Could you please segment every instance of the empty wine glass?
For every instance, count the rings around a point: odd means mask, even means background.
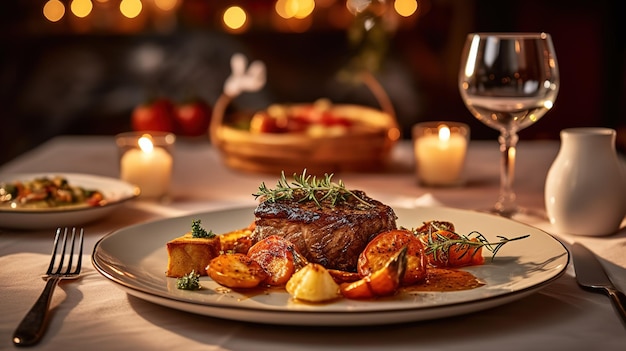
[[[518,139],[517,132],[536,122],[554,105],[559,89],[559,74],[557,61],[550,34],[544,33],[472,33],[467,36],[462,54],[458,82],[461,96],[466,106],[476,118],[488,126],[500,132],[499,141],[501,154],[500,177],[500,194],[495,206],[489,211],[503,216],[510,217],[525,210],[516,205],[516,195],[513,188],[515,167],[516,147]]]

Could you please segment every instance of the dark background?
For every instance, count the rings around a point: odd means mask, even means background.
[[[268,84],[262,92],[240,97],[235,106],[248,109],[262,108],[273,102],[304,102],[327,96],[333,101],[378,105],[367,89],[338,82],[337,74],[370,48],[380,55],[381,66],[374,72],[393,102],[406,139],[413,123],[429,120],[457,120],[470,124],[473,139],[495,139],[498,133],[475,120],[463,105],[456,83],[461,48],[466,34],[475,31],[545,31],[552,35],[560,68],[562,86],[554,108],[536,124],[520,132],[521,141],[532,139],[558,139],[560,129],[592,125],[618,129],[618,150],[626,151],[626,87],[624,22],[626,13],[625,1],[616,0],[591,1],[489,0],[419,0],[420,12],[405,25],[364,42],[355,43],[348,35],[352,27],[338,28],[326,25],[331,12],[345,12],[345,2],[327,10],[307,32],[293,33],[274,30],[261,20],[272,8],[273,1],[241,1],[185,0],[165,25],[152,17],[122,28],[102,26],[81,26],[68,20],[52,23],[42,18],[41,9],[46,1],[2,1],[0,13],[0,104],[0,165],[56,135],[63,134],[116,134],[130,129],[130,115],[133,108],[151,97],[162,95],[179,101],[191,95],[201,96],[210,103],[215,102],[230,71],[228,60],[234,52],[243,52],[252,60],[264,60],[268,70]],[[217,24],[219,7],[235,3],[248,5],[258,23],[242,34],[225,33]]]

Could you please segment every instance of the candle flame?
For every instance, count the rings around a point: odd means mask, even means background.
[[[138,139],[138,144],[142,151],[146,153],[151,153],[153,150],[153,144],[150,136],[149,135],[145,135]]]
[[[446,125],[440,125],[438,129],[439,140],[442,141],[448,141],[450,138],[450,130],[448,126]]]

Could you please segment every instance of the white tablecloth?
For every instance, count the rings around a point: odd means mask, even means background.
[[[626,350],[626,329],[615,313],[607,297],[580,289],[576,283],[571,265],[563,276],[537,293],[506,305],[485,311],[443,319],[395,325],[364,327],[291,327],[238,322],[196,315],[159,306],[128,295],[97,272],[90,264],[90,255],[96,242],[105,235],[117,229],[136,223],[197,212],[256,205],[252,194],[262,182],[274,185],[278,176],[243,173],[226,168],[221,162],[220,155],[205,141],[179,139],[175,151],[175,165],[172,191],[173,201],[166,205],[140,201],[129,202],[109,217],[87,225],[82,279],[69,283],[61,283],[53,297],[53,313],[45,337],[36,348],[50,350],[272,350],[445,350],[584,350],[596,348],[604,350]],[[419,201],[437,201],[448,207],[472,209],[489,207],[497,198],[499,153],[497,142],[473,142],[470,147],[466,171],[466,186],[454,188],[425,188],[417,185],[413,172],[412,152],[409,144],[403,142],[395,149],[393,166],[387,172],[367,174],[341,174],[334,177],[392,206],[414,206]],[[2,229],[0,235],[0,349],[12,349],[11,336],[16,326],[40,294],[44,284],[39,277],[46,269],[52,244],[53,233],[49,231],[22,231]],[[117,151],[112,137],[79,136],[62,136],[54,139],[0,168],[0,174],[31,172],[77,172],[118,177]],[[516,182],[519,204],[543,212],[543,188],[547,171],[558,150],[558,141],[523,141],[519,144]],[[571,236],[554,232],[547,221],[528,217],[521,220],[553,234],[567,246],[576,240],[582,242],[599,255],[617,285],[626,291],[626,234],[624,230],[612,236],[596,238]]]

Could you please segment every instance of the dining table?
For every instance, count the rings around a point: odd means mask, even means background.
[[[173,171],[167,201],[154,201],[140,197],[127,201],[108,215],[83,225],[85,236],[82,271],[79,279],[60,283],[53,295],[50,307],[51,313],[44,338],[31,348],[45,350],[286,350],[483,350],[626,350],[626,328],[606,295],[581,288],[577,283],[572,258],[568,258],[564,273],[531,294],[494,307],[441,317],[397,323],[358,325],[291,325],[280,323],[239,320],[189,312],[155,303],[129,293],[100,273],[92,263],[92,255],[97,242],[119,230],[156,221],[201,213],[257,206],[258,200],[253,195],[262,183],[274,185],[280,175],[249,172],[227,167],[219,150],[206,137],[190,138],[178,137],[173,152]],[[351,188],[363,190],[370,196],[394,208],[418,209],[431,206],[473,211],[490,207],[498,197],[500,154],[497,141],[470,140],[463,175],[464,181],[454,186],[428,187],[417,182],[412,144],[410,140],[401,140],[393,148],[388,165],[378,170],[363,172],[340,172],[332,176]],[[559,150],[559,140],[526,140],[522,138],[517,146],[514,188],[520,205],[541,215],[519,216],[511,219],[545,232],[569,250],[575,242],[582,243],[594,252],[617,287],[626,292],[626,219],[617,233],[603,236],[583,236],[557,232],[545,216],[544,189],[547,173]],[[1,228],[0,236],[0,350],[16,349],[12,340],[13,332],[45,286],[41,278],[49,262],[55,228],[29,229]],[[113,135],[59,135],[0,166],[0,175],[44,172],[77,173],[119,178],[119,156]]]

